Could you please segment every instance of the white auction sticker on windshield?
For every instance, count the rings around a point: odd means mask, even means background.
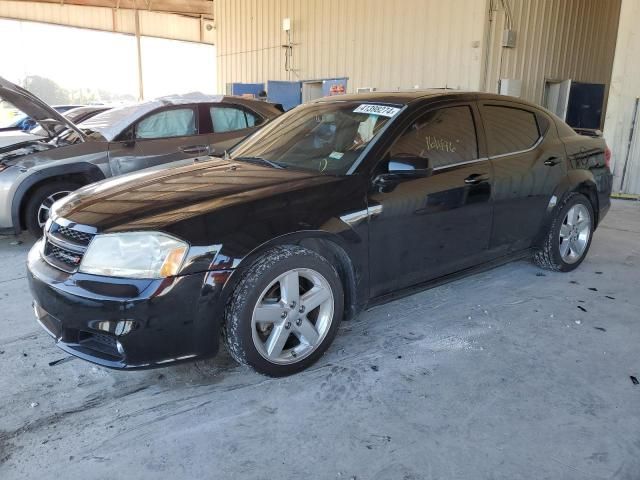
[[[388,117],[392,117],[396,115],[401,109],[397,107],[393,107],[389,106],[372,104],[362,104],[353,111],[355,113],[361,113],[370,114]]]

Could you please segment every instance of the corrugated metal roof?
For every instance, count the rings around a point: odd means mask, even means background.
[[[96,7],[102,7],[120,9],[138,9],[159,12],[198,15],[213,16],[213,0],[39,0],[35,1],[27,0],[13,0],[22,3],[49,3],[61,5],[70,5]]]
[[[178,40],[215,44],[215,34],[212,7],[212,0],[167,1],[151,0],[94,0],[80,1],[56,0],[30,1],[0,0],[0,18],[24,20],[128,34],[136,34],[135,10],[130,8],[137,4],[140,8],[140,35]],[[167,13],[173,11],[177,13]]]

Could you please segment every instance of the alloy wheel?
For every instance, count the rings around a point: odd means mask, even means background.
[[[71,193],[71,191],[59,191],[52,194],[45,198],[38,209],[37,216],[38,225],[43,228],[49,218],[50,212],[51,207],[56,201],[65,197]]]
[[[568,264],[572,264],[578,261],[583,255],[588,245],[591,233],[591,216],[586,206],[579,203],[572,206],[567,213],[560,228],[559,237],[559,247],[562,260]]]
[[[262,357],[275,364],[290,364],[298,362],[307,357],[320,346],[330,329],[334,316],[334,296],[328,281],[317,271],[307,268],[300,268],[287,271],[275,279],[261,294],[253,310],[251,325],[254,345]]]

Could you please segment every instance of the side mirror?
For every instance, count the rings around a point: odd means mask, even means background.
[[[135,133],[134,135],[134,130],[131,126],[127,130],[120,134],[120,135],[118,140],[122,141],[125,148],[130,148],[134,146],[136,142]]]
[[[402,176],[417,177],[424,177],[429,176],[433,173],[433,169],[430,164],[429,158],[416,156],[397,156],[399,157],[394,157],[389,160],[388,169],[389,174],[393,174]]]
[[[373,183],[380,192],[388,192],[394,189],[396,185],[404,180],[411,179],[428,177],[432,175],[433,169],[430,165],[429,159],[424,157],[404,156],[393,157],[389,160],[387,173],[383,173],[378,175],[374,178]]]

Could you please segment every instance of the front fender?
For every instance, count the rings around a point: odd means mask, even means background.
[[[261,254],[270,248],[280,245],[300,245],[320,253],[335,265],[344,283],[345,292],[346,314],[350,318],[365,305],[368,293],[367,247],[365,237],[345,223],[345,229],[338,232],[333,232],[322,230],[308,230],[292,232],[275,237],[256,246],[249,252],[241,258],[231,259],[225,257],[216,259],[217,268],[234,266],[224,286],[223,293],[227,299],[233,292],[247,270]]]
[[[105,175],[99,167],[91,163],[84,162],[80,163],[76,163],[59,165],[33,171],[30,175],[27,176],[16,186],[11,203],[11,219],[15,233],[19,234],[21,230],[20,213],[21,208],[29,191],[34,187],[39,184],[53,178],[74,175],[81,175],[87,180],[87,184],[105,179]]]

